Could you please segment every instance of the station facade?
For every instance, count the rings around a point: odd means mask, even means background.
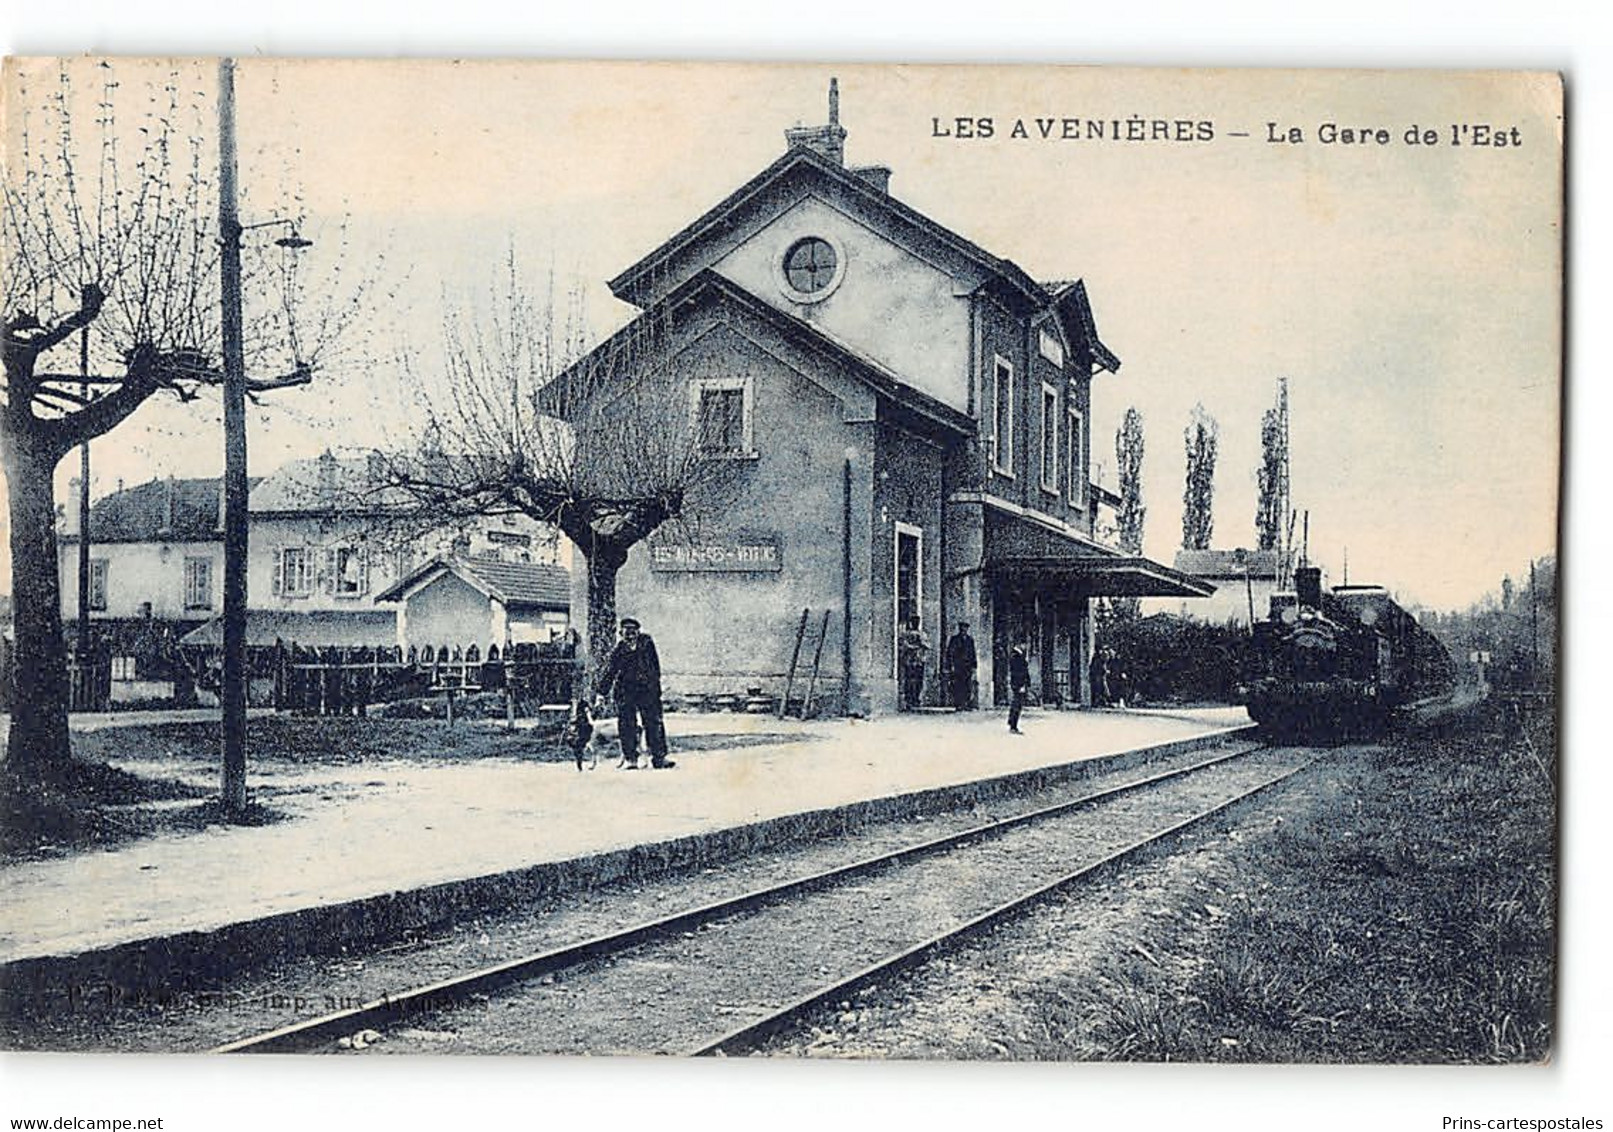
[[[978,703],[1005,703],[1008,651],[1025,647],[1035,691],[1043,702],[1091,703],[1085,675],[1093,646],[1090,600],[1099,595],[1204,596],[1214,587],[1160,564],[1122,554],[1094,538],[1094,514],[1103,494],[1089,481],[1091,380],[1119,368],[1119,360],[1100,339],[1083,281],[1041,282],[893,197],[888,168],[847,168],[834,84],[827,125],[787,129],[784,155],[611,282],[613,293],[641,311],[624,336],[653,324],[655,347],[630,378],[664,386],[666,412],[684,415],[704,458],[729,462],[721,493],[633,548],[617,579],[617,612],[638,618],[657,641],[668,694],[782,694],[794,655],[798,697],[815,671],[817,700],[829,709],[869,715],[898,708],[899,633],[916,618],[928,643],[924,703],[945,703],[944,644],[964,621],[976,641]],[[586,618],[586,570],[574,570],[573,620]]]

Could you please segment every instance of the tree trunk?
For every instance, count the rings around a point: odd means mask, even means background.
[[[585,687],[589,692],[598,687],[600,676],[617,638],[616,613],[616,576],[627,559],[627,551],[602,540],[596,540],[586,557],[588,573],[587,605],[588,615],[588,662]]]
[[[13,614],[16,649],[14,683],[6,769],[12,776],[47,775],[71,758],[67,721],[68,693],[67,651],[63,632],[52,475],[60,457],[38,441],[14,433],[6,438],[4,462],[8,482]]]

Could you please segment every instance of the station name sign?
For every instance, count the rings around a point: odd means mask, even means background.
[[[781,555],[777,540],[753,538],[734,542],[675,543],[651,544],[650,563],[652,570],[668,572],[777,572],[781,570]]]

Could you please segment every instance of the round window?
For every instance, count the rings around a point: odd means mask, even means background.
[[[827,289],[835,279],[838,262],[836,251],[830,243],[820,237],[808,237],[798,241],[789,248],[784,260],[784,273],[789,286],[803,295],[815,295]]]

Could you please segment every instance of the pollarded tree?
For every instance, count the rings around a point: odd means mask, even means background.
[[[1189,425],[1184,431],[1186,455],[1186,471],[1182,525],[1183,549],[1196,550],[1209,549],[1213,533],[1213,493],[1218,444],[1218,424],[1201,404],[1195,404]]]
[[[219,377],[218,239],[205,158],[208,130],[200,68],[173,68],[124,92],[111,64],[88,61],[53,63],[7,60],[3,95],[9,114],[0,236],[4,259],[3,337],[4,389],[0,393],[0,446],[8,485],[16,663],[6,773],[16,779],[62,779],[72,767],[67,725],[68,683],[55,534],[54,471],[70,450],[113,429],[154,395],[165,390],[187,400]],[[268,270],[249,273],[247,287],[269,298],[270,320],[281,331],[292,307],[288,279]],[[282,336],[265,332],[261,321],[248,329],[249,348]],[[254,360],[278,366],[283,360],[254,351]],[[290,380],[305,381],[309,370],[299,363]],[[143,106],[120,117],[119,108],[133,101]]]
[[[443,374],[413,376],[422,394],[419,433],[405,454],[389,456],[385,492],[408,494],[421,529],[470,517],[515,513],[558,527],[587,559],[588,656],[596,674],[615,639],[617,576],[632,548],[669,523],[692,523],[720,506],[739,464],[713,449],[740,424],[738,403],[718,402],[692,414],[687,397],[659,364],[672,328],[669,315],[646,313],[590,350],[583,350],[584,322],[579,291],[559,300],[551,275],[545,294],[528,291],[512,256],[487,316],[451,313],[445,322]]]

